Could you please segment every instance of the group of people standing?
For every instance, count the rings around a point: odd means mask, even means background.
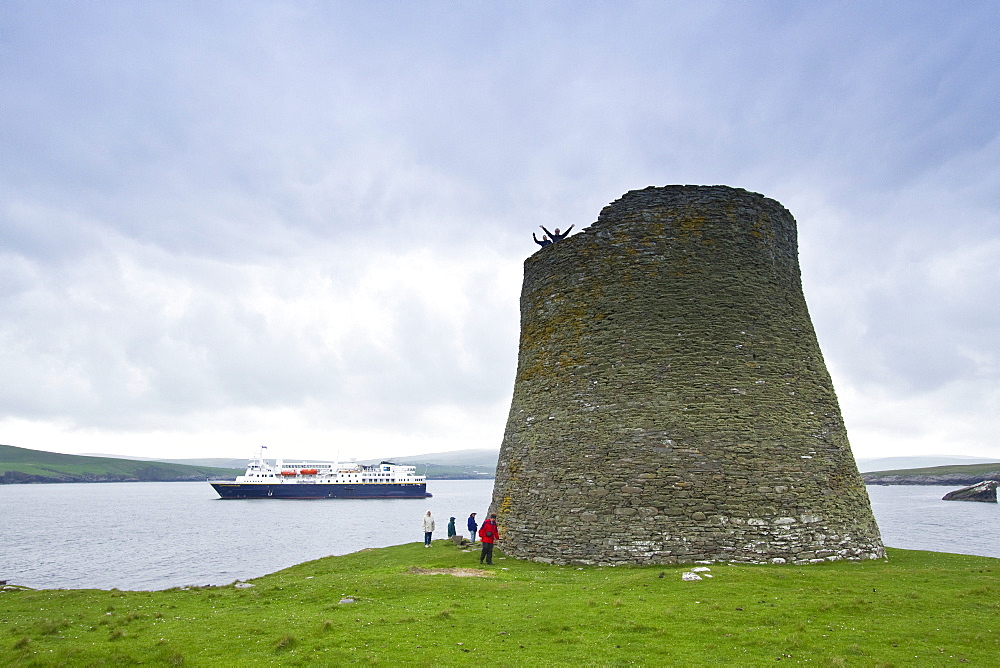
[[[499,533],[495,514],[491,514],[480,527],[476,519],[476,513],[472,512],[467,521],[467,529],[470,534],[470,540],[474,545],[478,534],[481,544],[480,562],[492,566],[493,548]],[[435,529],[435,521],[429,509],[422,519],[422,526],[424,533],[424,547],[430,547],[433,533]],[[456,518],[451,516],[447,529],[449,538],[457,535]]]

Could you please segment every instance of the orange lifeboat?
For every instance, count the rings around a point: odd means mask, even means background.
[[[303,469],[299,472],[303,475],[314,475],[318,474],[318,470],[316,469]]]
[[[298,474],[294,471],[284,470],[279,473],[283,476],[294,476]]]

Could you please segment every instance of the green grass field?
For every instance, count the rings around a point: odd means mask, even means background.
[[[760,665],[789,662],[836,666],[997,665],[1000,654],[999,559],[891,549],[889,561],[791,566],[711,565],[711,580],[681,581],[685,567],[576,568],[497,558],[483,578],[421,573],[414,569],[479,569],[477,554],[437,540],[431,550],[412,544],[311,561],[252,581],[253,587],[195,587],[154,592],[83,590],[0,591],[0,664],[21,666],[204,665],[348,665],[426,666],[484,664],[506,666],[601,665]]]

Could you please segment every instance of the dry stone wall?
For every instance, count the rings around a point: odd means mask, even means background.
[[[834,389],[818,345],[801,288],[794,217],[777,202],[755,193],[723,186],[672,186],[631,191],[604,209],[596,222],[579,234],[542,249],[526,260],[521,303],[521,339],[514,395],[500,454],[491,511],[498,513],[504,551],[514,556],[552,563],[629,564],[711,561],[800,563],[819,560],[882,558],[884,550],[861,477],[854,463]]]

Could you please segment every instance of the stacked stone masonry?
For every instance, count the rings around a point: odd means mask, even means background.
[[[521,303],[521,338],[514,395],[499,458],[492,508],[499,516],[504,551],[516,557],[561,564],[657,564],[702,561],[802,563],[825,560],[882,558],[886,556],[863,483],[854,463],[834,389],[819,348],[801,288],[795,220],[779,203],[755,193],[723,186],[670,186],[629,192],[603,210],[596,222],[579,234],[542,249],[526,260]]]

